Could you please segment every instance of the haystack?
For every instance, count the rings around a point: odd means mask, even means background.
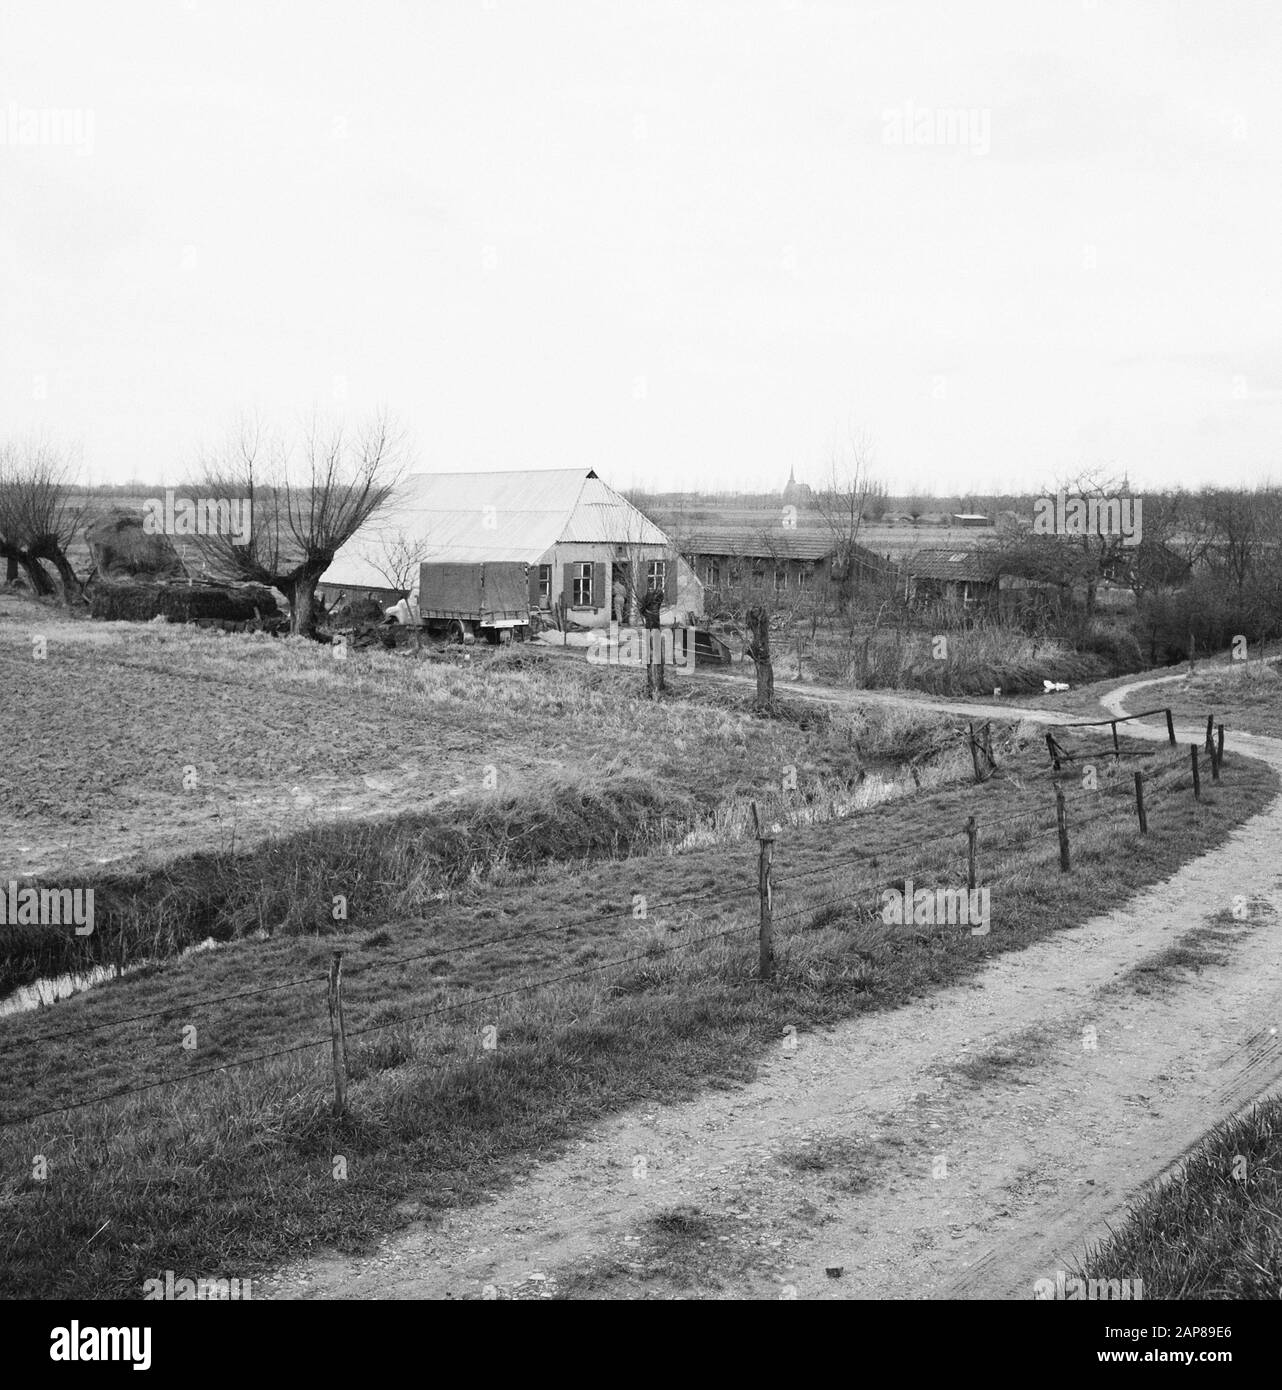
[[[186,571],[170,538],[160,533],[151,534],[143,530],[143,515],[118,508],[113,508],[92,522],[85,533],[93,563],[101,579],[111,581],[138,579],[151,580],[183,578]]]

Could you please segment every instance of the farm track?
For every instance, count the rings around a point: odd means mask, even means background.
[[[1276,850],[1282,826],[1281,797],[1217,848],[1114,911],[992,962],[980,976],[907,1007],[798,1037],[763,1061],[753,1083],[652,1112],[620,1115],[489,1202],[390,1238],[368,1257],[317,1256],[262,1284],[272,1297],[542,1297],[563,1289],[591,1297],[1028,1298],[1036,1278],[1052,1277],[1121,1216],[1129,1200],[1217,1123],[1276,1086],[1281,1076],[1282,888]],[[1190,930],[1224,920],[1238,897],[1251,899],[1247,920],[1226,922],[1229,940],[1206,967],[1145,984],[1145,967]],[[779,692],[822,701],[878,700],[973,716],[1065,723],[1078,716],[1061,712],[778,685]],[[705,1219],[679,1261],[654,1259],[654,1217],[689,1208]],[[1282,742],[1230,733],[1226,752],[1246,752],[1282,769]],[[1163,682],[1150,679],[1115,690],[1104,701],[1109,715],[1123,713],[1130,695]],[[1165,741],[1166,729],[1129,725],[1128,734]],[[1202,731],[1180,728],[1181,744],[1199,740]]]

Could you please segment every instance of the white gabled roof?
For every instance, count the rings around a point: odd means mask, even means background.
[[[389,543],[401,535],[422,546],[422,560],[463,563],[491,560],[537,563],[553,545],[563,542],[620,543],[671,546],[664,533],[592,471],[580,468],[555,470],[414,474],[404,481],[384,511],[359,531],[339,552],[320,582],[354,589],[392,587],[377,566]]]

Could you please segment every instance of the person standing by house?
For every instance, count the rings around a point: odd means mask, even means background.
[[[612,590],[614,619],[621,625],[625,625],[627,618],[627,586],[621,571],[616,569]]]
[[[658,640],[663,596],[662,589],[651,587],[640,600],[640,619],[646,631],[647,649],[647,690],[651,698],[655,698],[666,689],[662,641]]]

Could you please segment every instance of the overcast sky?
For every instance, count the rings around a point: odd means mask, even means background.
[[[358,415],[384,402],[409,426],[424,469],[592,466],[616,486],[779,487],[789,474],[819,482],[835,443],[862,431],[891,490],[1041,489],[1087,465],[1129,472],[1133,487],[1274,479],[1282,404],[1282,5],[1244,0],[1011,0],[1007,3],[606,2],[278,3],[0,1],[0,433],[45,429],[80,444],[93,481],[183,481],[197,452],[249,408],[288,425],[313,408]]]

